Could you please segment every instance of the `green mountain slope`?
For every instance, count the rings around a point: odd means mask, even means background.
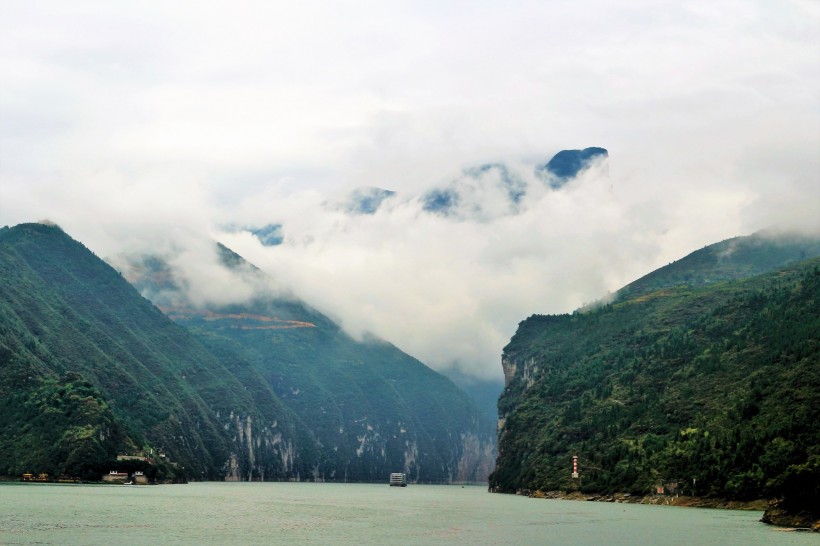
[[[492,431],[469,399],[448,380],[384,341],[356,342],[326,317],[293,299],[262,298],[244,307],[166,309],[175,322],[144,298],[116,271],[54,225],[26,224],[0,231],[0,476],[18,476],[25,471],[92,478],[127,463],[116,462],[118,454],[164,454],[158,473],[161,479],[182,479],[383,481],[393,471],[405,470],[413,481],[431,482],[486,480],[494,457]],[[159,260],[146,264],[153,284],[165,293],[179,296],[178,286]],[[226,268],[264,280],[262,273],[222,246],[220,252]]]
[[[470,399],[449,380],[388,343],[377,339],[355,341],[330,319],[296,299],[260,295],[248,304],[203,307],[184,302],[184,294],[176,288],[185,285],[159,257],[140,258],[127,274],[141,291],[163,308],[173,320],[195,332],[216,353],[226,346],[241,353],[288,408],[308,426],[319,444],[317,464],[312,471],[316,480],[380,481],[392,471],[403,470],[413,482],[486,481],[494,460],[495,424],[481,413]],[[223,265],[237,275],[261,284],[264,274],[222,245],[217,248]]]
[[[571,315],[533,316],[523,322],[502,355],[507,387],[499,401],[501,424],[498,465],[489,483],[496,491],[579,489],[586,492],[648,494],[658,485],[676,485],[680,493],[741,499],[781,496],[800,506],[820,498],[820,263],[817,240],[756,236],[713,245],[649,275],[619,292],[612,303]],[[579,456],[580,478],[571,478],[572,455]],[[784,268],[762,274],[786,263]]]
[[[688,255],[684,258],[652,272],[622,288],[616,295],[621,298],[632,298],[661,288],[686,285],[691,287],[702,286],[724,281],[743,279],[771,271],[776,268],[820,255],[820,239],[792,234],[779,234],[775,232],[760,232],[753,235],[733,238],[707,246]]]
[[[191,334],[171,321],[143,298],[114,270],[58,228],[34,223],[0,229],[0,398],[5,406],[0,418],[0,475],[17,475],[25,471],[94,474],[119,454],[154,449],[166,452],[176,475],[217,480],[225,476],[260,477],[285,479],[305,474],[315,464],[309,457],[314,440],[296,427],[297,421],[249,365],[234,354],[218,359]],[[296,451],[294,444],[306,447]]]

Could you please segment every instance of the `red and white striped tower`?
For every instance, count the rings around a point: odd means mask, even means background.
[[[573,467],[572,478],[576,479],[579,477],[578,470],[578,457],[577,455],[573,455]]]

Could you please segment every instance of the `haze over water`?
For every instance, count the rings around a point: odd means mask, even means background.
[[[716,510],[537,499],[488,493],[484,487],[410,485],[404,489],[375,484],[249,483],[198,483],[181,486],[97,486],[6,484],[0,486],[0,543],[81,544],[469,544],[586,544],[627,545],[660,543],[666,545],[736,545],[817,544],[815,535],[783,532],[759,522],[761,512]]]

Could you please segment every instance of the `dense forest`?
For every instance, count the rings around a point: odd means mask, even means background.
[[[579,489],[584,492],[648,494],[660,486],[680,494],[743,499],[782,497],[794,505],[817,507],[820,488],[820,258],[803,258],[817,254],[817,240],[770,240],[758,235],[711,246],[643,278],[618,292],[611,301],[568,315],[551,316],[535,315],[522,322],[503,355],[507,385],[498,405],[502,421],[497,468],[491,478],[491,488],[498,491]],[[571,477],[573,454],[579,459],[579,478]],[[759,273],[785,263],[789,265],[767,273]]]
[[[141,297],[117,272],[55,226],[28,224],[0,230],[0,270],[3,280],[0,296],[0,393],[5,407],[0,418],[0,475],[17,476],[26,471],[87,477],[110,465],[118,454],[167,453],[168,471],[173,478],[221,479],[233,458],[242,467],[251,467],[247,447],[232,436],[234,415],[259,423],[279,423],[276,432],[292,442],[311,440],[298,435],[294,419],[264,387],[265,383],[237,359],[217,359],[201,342]],[[256,460],[253,471],[283,478],[298,472],[300,460],[288,467],[278,462],[282,446],[269,446],[270,455]]]

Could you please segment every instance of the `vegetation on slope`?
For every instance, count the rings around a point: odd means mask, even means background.
[[[117,272],[55,226],[25,224],[0,231],[0,476],[18,476],[24,472],[91,477],[126,463],[115,463],[117,455],[163,451],[173,463],[168,470],[188,479],[229,479],[381,481],[392,471],[406,469],[414,480],[436,482],[487,478],[493,458],[491,433],[473,405],[451,382],[386,342],[355,342],[326,317],[294,300],[263,299],[247,306],[212,310],[174,310],[176,320],[196,329],[196,334],[172,321],[143,297]],[[157,260],[146,267],[162,291],[173,293],[179,288]],[[262,274],[223,246],[219,251],[227,266]]]
[[[244,305],[162,308],[178,323],[198,334],[214,353],[227,346],[240,353],[265,380],[282,402],[308,426],[318,441],[317,464],[313,471],[316,479],[347,481],[380,481],[392,471],[403,470],[413,482],[486,481],[493,461],[495,424],[477,409],[474,403],[449,380],[387,342],[378,339],[354,340],[329,318],[296,299],[261,296]],[[152,275],[143,275],[137,285],[158,302],[184,300],[184,294],[171,290],[173,275],[155,258],[150,259]],[[217,248],[223,264],[237,274],[253,276],[254,283],[264,274],[222,245]],[[161,287],[153,279],[165,281]]]
[[[752,241],[758,255],[774,263],[793,263],[785,269],[744,280],[718,280],[708,266],[682,260],[668,276],[663,269],[622,291],[618,300],[588,312],[557,316],[534,316],[524,321],[503,353],[509,381],[498,405],[504,424],[499,441],[499,459],[490,484],[497,491],[579,489],[586,492],[650,493],[658,485],[677,486],[678,493],[739,499],[784,496],[787,503],[804,506],[820,500],[820,345],[820,258],[795,263],[793,251],[772,258],[781,246],[767,252],[760,241]],[[739,260],[740,267],[724,277],[745,276],[750,260]],[[571,478],[572,455],[580,457],[580,479]],[[681,285],[677,273],[688,269],[690,284]],[[807,247],[797,245],[797,259]],[[751,241],[738,241],[740,248]]]
[[[0,442],[0,475],[19,476],[26,472],[46,473],[53,477],[63,475],[95,480],[108,471],[119,450],[124,449],[131,443],[97,389],[74,374],[67,374],[59,379],[47,378],[29,382],[29,388],[15,389],[5,393],[0,400]]]
[[[59,470],[71,465],[79,473],[97,472],[101,460],[148,444],[167,452],[180,474],[196,478],[218,479],[225,475],[231,459],[247,472],[283,478],[300,473],[298,463],[286,469],[276,448],[270,449],[267,457],[256,457],[233,435],[237,416],[265,426],[276,421],[279,433],[292,437],[292,419],[270,389],[260,394],[255,392],[265,382],[238,358],[222,364],[194,336],[168,319],[129,285],[118,273],[56,227],[37,224],[27,224],[0,230],[0,271],[3,281],[0,293],[0,393],[7,409],[2,416],[2,447],[10,455],[0,460],[0,474],[15,475],[23,468],[39,471],[43,468]],[[71,454],[77,450],[90,456],[77,458]],[[85,461],[85,468],[76,468],[75,459]],[[73,448],[58,448],[61,442]]]

